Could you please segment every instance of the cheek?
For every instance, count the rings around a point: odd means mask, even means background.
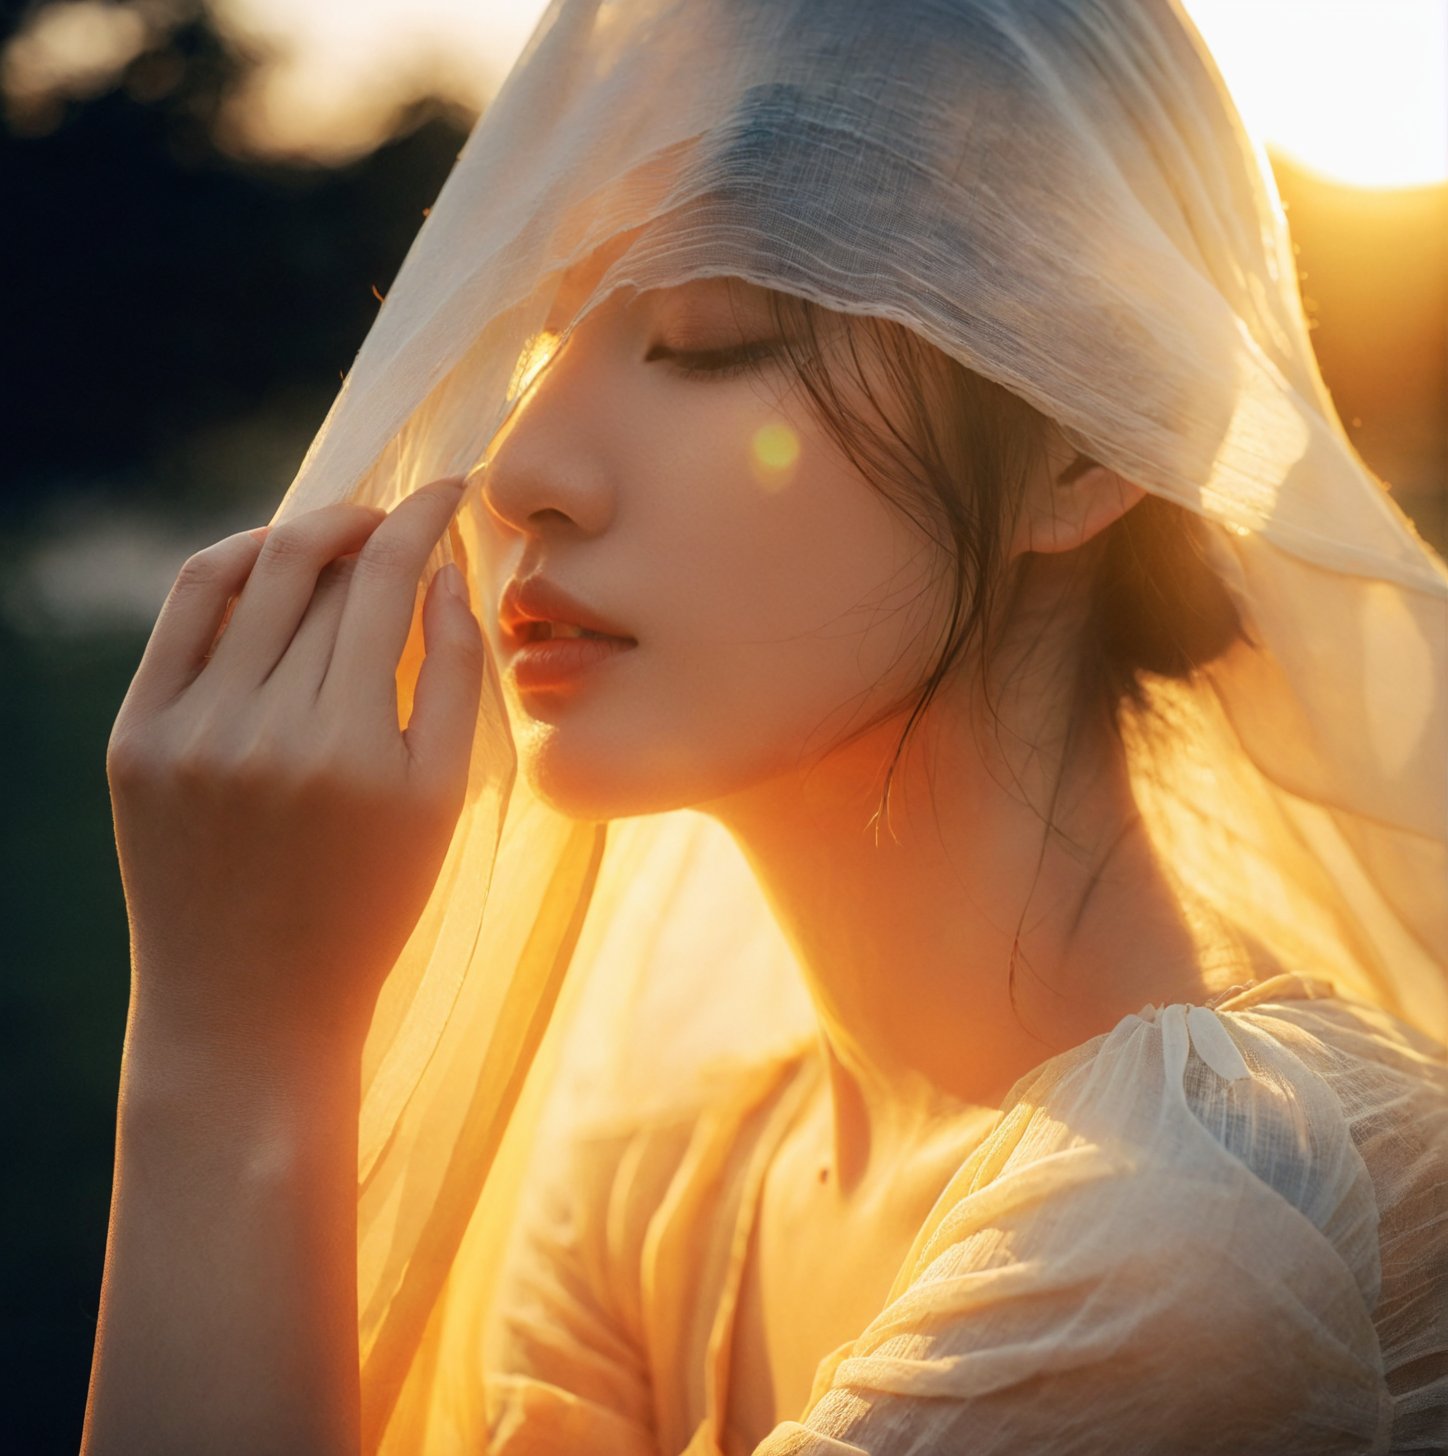
[[[608,818],[675,808],[720,797],[804,766],[838,740],[902,699],[924,679],[934,647],[932,626],[941,608],[936,550],[823,440],[802,434],[798,467],[787,481],[760,482],[739,430],[718,432],[711,450],[699,449],[701,432],[692,431],[689,459],[674,451],[637,476],[640,494],[623,526],[630,560],[640,561],[640,648],[591,696],[525,725],[520,746],[526,770],[540,794],[577,817]],[[673,490],[643,495],[643,480],[671,482]]]
[[[719,552],[713,583],[720,634],[713,651],[693,667],[694,697],[731,726],[740,744],[756,742],[779,759],[807,758],[897,701],[923,673],[922,654],[931,614],[930,555],[885,501],[830,457],[760,509],[753,532],[741,539],[720,538],[730,549]]]
[[[820,433],[800,428],[797,465],[788,478],[760,484],[750,461],[738,461],[729,478],[737,488],[712,494],[728,507],[712,513],[691,555],[698,631],[714,643],[710,658],[718,678],[737,687],[758,684],[755,691],[725,706],[795,732],[840,732],[897,698],[922,676],[938,598],[931,580],[939,575],[937,551]]]

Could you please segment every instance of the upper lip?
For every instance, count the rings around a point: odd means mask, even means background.
[[[593,631],[632,640],[627,633],[553,583],[541,577],[535,576],[523,579],[511,578],[503,591],[498,618],[503,632],[515,648],[532,640],[528,623],[548,621],[569,624]]]

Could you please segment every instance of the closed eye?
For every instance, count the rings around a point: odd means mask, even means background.
[[[680,351],[656,344],[645,357],[645,362],[663,359],[669,362],[676,373],[685,378],[720,380],[739,376],[751,370],[756,370],[775,353],[779,340],[761,340],[725,349],[705,351]]]

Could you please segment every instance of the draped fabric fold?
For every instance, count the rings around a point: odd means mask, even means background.
[[[1148,681],[1155,716],[1125,723],[1142,816],[1170,872],[1288,968],[1321,977],[1442,1041],[1448,1030],[1448,572],[1353,450],[1321,380],[1301,307],[1287,226],[1263,153],[1245,134],[1216,67],[1177,0],[555,0],[462,151],[278,514],[348,499],[389,506],[431,478],[470,470],[580,320],[610,293],[731,274],[850,313],[892,318],[1057,421],[1077,448],[1207,522],[1212,562],[1239,607],[1249,636],[1190,682]],[[360,1332],[368,1450],[485,1449],[479,1341],[527,1165],[582,1118],[600,1126],[705,1096],[718,1067],[763,1062],[808,1032],[808,1012],[789,954],[745,865],[716,824],[688,811],[600,825],[561,820],[516,775],[512,731],[522,708],[494,673],[477,723],[466,806],[433,897],[384,991],[367,1045],[359,1177]],[[459,560],[496,656],[501,653],[484,509],[474,489],[438,557]],[[417,623],[398,675],[405,721],[422,645]]]
[[[1314,979],[1283,974],[1200,1005],[1150,1006],[1025,1074],[992,1119],[967,1105],[949,1123],[963,1158],[920,1227],[877,1317],[818,1363],[807,1406],[752,1445],[754,1456],[961,1451],[991,1455],[1093,1456],[1101,1450],[1222,1456],[1440,1452],[1448,1435],[1448,1261],[1443,1258],[1442,1191],[1448,1178],[1448,1063],[1433,1043]],[[713,1456],[752,1448],[731,1436],[726,1388],[741,1261],[756,1213],[759,1168],[825,1068],[808,1050],[767,1062],[698,1111],[578,1133],[535,1183],[501,1293],[507,1355],[487,1375],[495,1456],[585,1448],[637,1455]]]

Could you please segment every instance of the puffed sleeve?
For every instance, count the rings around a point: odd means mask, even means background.
[[[531,1188],[501,1276],[494,1307],[485,1380],[490,1456],[529,1456],[584,1450],[597,1456],[656,1456],[651,1389],[644,1356],[637,1283],[625,1271],[636,1267],[650,1209],[657,1204],[689,1130],[681,1125],[636,1130],[625,1134],[590,1134],[569,1139]]]
[[[1182,1005],[1146,1010],[1017,1086],[998,1127],[962,1168],[928,1220],[882,1313],[822,1370],[804,1420],[779,1425],[755,1456],[889,1456],[948,1451],[978,1456],[1213,1452],[1269,1456],[1443,1449],[1441,1386],[1448,1364],[1444,1142],[1448,1141],[1442,1063],[1410,1047],[1397,1067],[1345,1045],[1326,1012],[1218,1012]],[[1382,1301],[1397,1323],[1386,1351],[1375,1318]],[[1368,1169],[1363,1148],[1394,1165],[1384,1173]]]

